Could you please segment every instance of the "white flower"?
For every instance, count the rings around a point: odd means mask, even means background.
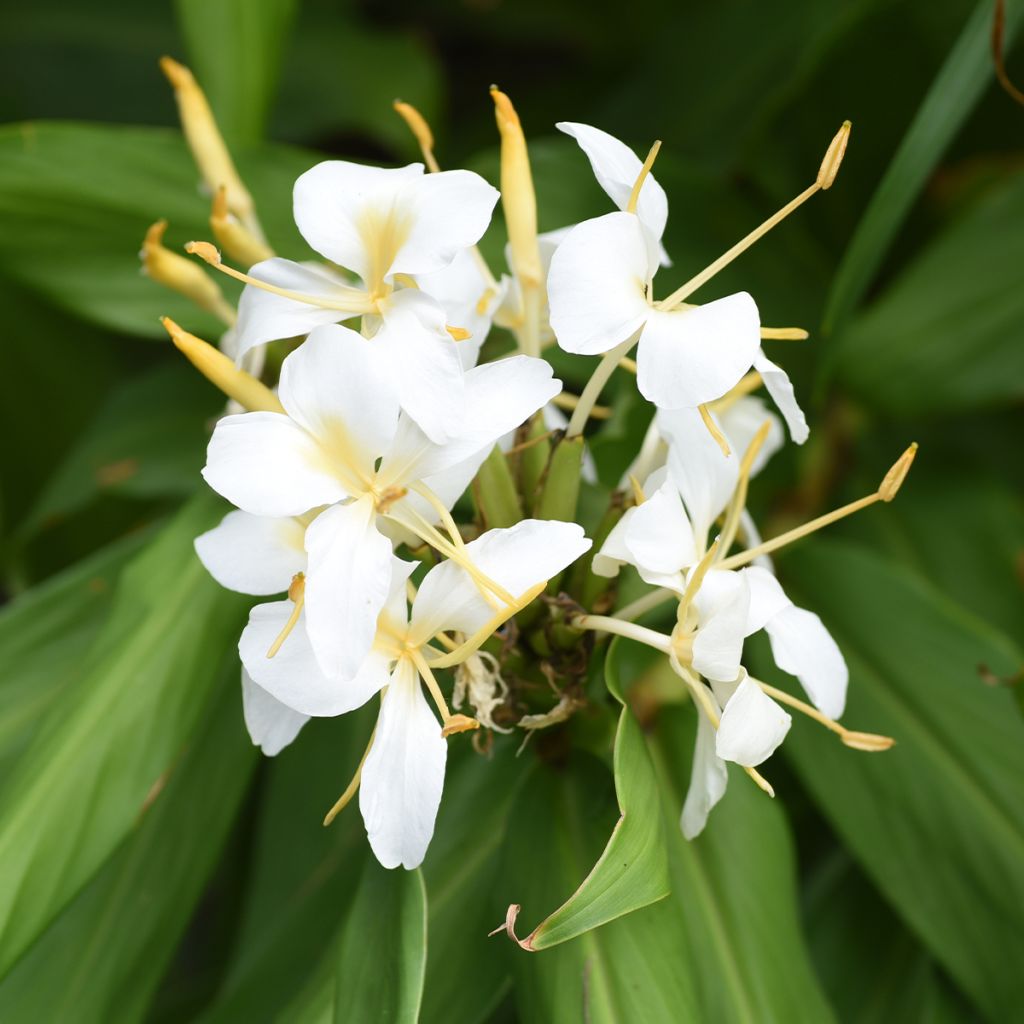
[[[466,414],[462,431],[443,445],[434,444],[399,408],[394,390],[362,338],[341,326],[323,326],[283,362],[279,397],[287,413],[258,412],[226,417],[216,425],[203,474],[210,485],[239,508],[258,517],[314,516],[304,535],[308,564],[305,592],[306,612],[311,641],[326,674],[354,676],[371,644],[377,618],[389,589],[392,543],[380,530],[384,518],[448,553],[450,545],[433,526],[463,491],[495,441],[547,402],[559,389],[546,362],[520,356],[478,367],[466,373]]]
[[[450,717],[429,664],[439,658],[430,641],[441,632],[472,635],[514,613],[516,606],[496,612],[470,573],[448,560],[426,574],[408,614],[405,595],[407,578],[415,566],[394,557],[389,593],[375,625],[371,650],[353,680],[332,678],[321,670],[304,627],[304,613],[274,659],[265,655],[295,611],[290,601],[254,607],[240,643],[240,652],[253,686],[264,693],[251,702],[256,711],[246,714],[254,742],[279,749],[283,738],[298,731],[306,715],[337,715],[359,706],[386,686],[375,734],[361,771],[360,806],[373,852],[385,867],[416,867],[422,860],[431,837],[442,789],[447,749],[442,730],[422,690],[425,684],[446,723]],[[520,604],[526,601],[551,577],[584,553],[591,546],[578,525],[562,522],[526,520],[509,529],[491,530],[465,547],[474,565],[514,595]],[[271,700],[278,703],[288,714],[257,716]]]

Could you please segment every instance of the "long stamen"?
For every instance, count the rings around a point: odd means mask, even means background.
[[[741,515],[745,507],[748,491],[750,474],[754,460],[762,447],[771,429],[771,420],[766,420],[753,437],[741,461],[736,488],[721,531],[721,550],[723,554],[729,550],[735,539]]]
[[[665,588],[658,588],[624,606],[613,614],[613,618],[626,622],[630,622],[674,598],[678,597],[675,591]]]
[[[553,404],[563,409],[574,411],[578,406],[580,401],[580,397],[568,392],[561,392],[551,400]],[[610,418],[612,410],[606,406],[595,405],[590,410],[589,417],[598,420],[604,420]]]
[[[463,714],[452,714],[428,663],[418,650],[412,649],[408,653],[432,697],[442,718],[442,737],[446,738],[457,733],[475,730],[480,727],[480,721]]]
[[[837,735],[846,746],[866,752],[880,752],[890,749],[895,743],[895,739],[883,735],[849,730],[811,705],[782,690],[756,679],[748,677],[770,697],[799,711],[818,722]]]
[[[170,318],[164,317],[161,321],[176,346],[200,372],[226,395],[250,411],[264,411],[284,413],[284,408],[275,394],[261,382],[250,374],[238,368],[230,358],[208,343],[184,330]]]
[[[566,437],[571,438],[582,434],[592,410],[595,406],[602,390],[621,360],[636,343],[638,335],[635,334],[605,354],[595,369],[587,383],[566,429]]]
[[[448,508],[434,492],[423,483],[412,484],[412,489],[421,496],[425,498],[438,515],[440,521],[444,526],[450,537],[453,544],[460,549],[464,548],[465,544],[458,527]]]
[[[240,219],[254,236],[263,241],[263,233],[256,215],[254,201],[238,174],[204,93],[188,68],[169,57],[165,56],[159,61],[161,69],[174,89],[183,130],[201,175],[212,193],[222,187],[226,188],[229,207]]]
[[[815,182],[751,232],[706,268],[681,286],[669,296],[656,304],[659,309],[666,310],[675,308],[778,224],[819,191],[830,188],[838,172],[850,133],[850,122],[846,120],[831,142],[821,165]]]
[[[434,138],[431,130],[427,122],[417,109],[410,104],[396,99],[393,103],[393,108],[405,122],[418,143],[426,165],[429,171],[433,173],[440,173],[440,167],[434,155]]]
[[[793,327],[772,328],[770,327],[761,327],[760,334],[762,340],[795,340],[800,341],[808,339],[809,333],[805,329]]]
[[[376,725],[371,733],[370,738],[353,776],[345,790],[328,812],[323,821],[324,827],[329,826],[341,811],[346,807],[358,790],[361,780],[361,773],[366,759],[372,747],[375,738],[376,730]],[[386,688],[381,692],[382,700]]]
[[[643,185],[649,174],[662,144],[660,140],[656,140],[652,146],[633,186],[627,205],[626,212],[635,214]]]
[[[918,446],[914,442],[888,472],[876,492],[841,507],[755,547],[724,559],[719,566],[724,569],[730,569],[745,565],[761,555],[775,550],[880,501],[888,502],[894,498],[907,474],[914,459]]]
[[[228,205],[227,188],[222,186],[215,191],[211,208],[210,225],[215,237],[220,245],[232,259],[241,264],[250,267],[274,256],[274,251],[263,241],[252,233],[237,219],[231,213]]]
[[[713,542],[713,543],[692,571],[688,580],[677,611],[677,622],[682,623],[691,604],[698,592],[708,572],[714,563],[721,546],[720,537]]]
[[[152,224],[146,234],[140,255],[146,275],[158,283],[184,296],[219,319],[228,326],[233,325],[236,319],[235,310],[226,299],[216,282],[194,263],[163,245],[163,238],[169,222],[163,219]]]
[[[236,270],[223,263],[219,251],[211,243],[203,241],[191,241],[185,247],[186,251],[203,259],[207,264],[221,272],[243,283],[294,301],[321,308],[357,315],[378,312],[378,302],[365,291],[349,287],[337,286],[336,299],[329,299],[278,287]]]
[[[304,605],[305,578],[304,573],[300,572],[294,576],[288,589],[288,597],[295,605],[285,625],[273,642],[267,652],[266,656],[269,660],[276,655],[299,621]]]
[[[731,454],[731,450],[728,441],[723,433],[713,419],[706,404],[701,404],[698,408],[702,421],[709,432],[718,445],[724,456],[727,457]]]
[[[629,638],[665,653],[671,651],[671,638],[664,634],[636,624],[612,617],[588,614],[578,616],[572,619],[572,625],[580,629],[613,634]]]

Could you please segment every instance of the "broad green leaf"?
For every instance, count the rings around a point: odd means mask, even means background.
[[[641,731],[630,709],[624,704],[614,659],[614,646],[606,663],[606,682],[613,695],[622,705],[614,746],[614,775],[619,817],[601,855],[573,894],[519,942],[525,950],[539,951],[577,937],[610,921],[665,898],[669,891],[661,818],[657,811],[657,785]]]
[[[0,271],[84,319],[124,332],[155,338],[166,337],[158,317],[166,314],[198,333],[215,339],[224,325],[141,274],[138,253],[147,227],[162,217],[171,222],[165,242],[174,249],[195,238],[209,238],[209,201],[198,190],[198,176],[180,133],[174,130],[56,122],[7,125],[0,128]],[[291,192],[294,179],[318,160],[314,154],[284,147],[263,147],[237,153],[238,168],[256,199],[258,210],[272,244],[285,253],[302,258],[306,252],[291,221]],[[220,282],[229,296],[238,293],[222,275]]]
[[[839,332],[860,302],[875,277],[886,254],[926,181],[971,113],[986,86],[992,81],[991,35],[993,10],[991,0],[980,0],[923,101],[860,223],[831,286],[824,316],[825,331]],[[1009,45],[1024,18],[1024,7],[1008,3],[1005,40]]]
[[[358,764],[373,727],[375,703],[333,720],[313,720],[305,726],[295,742],[266,764],[252,839],[253,858],[236,940],[221,990],[201,1020],[208,1023],[268,1019],[308,1020],[310,1001],[325,1008],[326,1020],[331,1020],[334,964],[330,955],[367,858],[371,856],[358,806],[353,803],[326,829],[322,819]]]
[[[978,666],[1002,676],[1018,672],[1022,662],[1021,651],[992,627],[966,612],[908,572],[854,545],[819,543],[793,552],[783,565],[793,598],[820,613],[846,656],[851,675],[846,724],[896,737],[896,747],[883,754],[861,754],[843,747],[828,733],[809,722],[796,721],[784,746],[809,791],[862,866],[906,922],[980,1008],[995,1019],[1012,1018],[1024,997],[1022,975],[1003,968],[1024,958],[1019,908],[1024,904],[1024,820],[1019,784],[1024,775],[1024,725],[1007,690],[986,685]]]
[[[194,537],[215,522],[220,508],[212,496],[204,494],[189,504],[132,562],[121,577],[111,617],[87,659],[88,671],[63,701],[56,704],[0,790],[0,857],[5,865],[0,887],[0,976],[6,971],[103,863],[131,829],[150,794],[172,766],[200,720],[226,654],[230,655],[241,626],[241,602],[210,579],[191,549]]]
[[[296,9],[296,0],[219,0],[213,4],[206,0],[176,0],[175,6],[193,70],[210,102],[222,133],[229,144],[257,142],[262,138],[279,76],[282,57]]]
[[[893,416],[951,414],[1024,397],[1024,379],[1020,373],[1019,326],[1024,318],[1024,290],[1020,286],[1019,266],[1024,265],[1024,239],[1016,228],[1024,216],[1024,174],[1016,174],[950,224],[926,246],[878,300],[851,323],[835,344],[835,368],[844,386],[871,407]]]
[[[127,380],[109,398],[52,475],[20,531],[23,536],[70,515],[104,492],[139,498],[189,495],[201,484],[200,471],[209,434],[206,423],[223,405],[223,399],[190,365],[168,353],[168,361],[140,377]]]
[[[221,676],[222,695],[206,707],[208,719],[199,729],[194,740],[123,846],[68,906],[0,984],[0,1019],[9,1020],[141,1021],[148,1002],[182,934],[241,802],[255,759],[242,720],[235,665]]]
[[[0,610],[0,650],[4,667],[0,688],[0,775],[6,775],[14,759],[28,743],[47,709],[84,675],[83,659],[110,612],[116,579],[125,564],[139,548],[143,537],[129,537],[103,550],[27,592]]]
[[[838,848],[811,873],[805,888],[805,915],[809,946],[817,970],[840,1018],[848,1024],[870,1024],[881,1021],[902,1021],[955,1022],[969,1019],[967,1009],[928,953],[900,921],[844,851]]]
[[[423,990],[427,948],[427,898],[422,874],[419,870],[385,869],[369,857],[358,885],[355,901],[347,918],[340,942],[335,979],[334,1024],[347,1024],[351,1021],[379,1022],[383,1024],[414,1024],[418,1019]]]

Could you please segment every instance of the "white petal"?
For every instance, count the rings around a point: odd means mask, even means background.
[[[838,720],[844,711],[848,678],[848,669],[839,647],[818,616],[810,611],[791,605],[770,619],[765,627],[770,639],[774,659],[779,668],[797,677],[814,704],[825,714]]]
[[[672,483],[668,482],[663,485],[636,509],[624,538],[625,545],[631,556],[630,561],[642,571],[659,574],[673,574],[696,563],[698,559],[694,536],[677,489]]]
[[[462,428],[465,415],[465,393],[463,368],[456,343],[446,329],[446,319],[444,309],[429,297],[413,289],[405,289],[394,294],[384,314],[384,325],[373,337],[369,347],[384,364],[387,376],[395,382],[401,406],[433,442],[442,443]]]
[[[711,526],[730,501],[738,479],[739,458],[735,451],[725,456],[703,422],[698,411],[694,409],[683,409],[669,412],[658,411],[658,426],[669,441],[667,461],[669,475],[681,494],[700,547],[706,543]]]
[[[698,712],[698,724],[690,782],[681,816],[681,826],[684,837],[688,840],[695,838],[704,828],[710,811],[724,795],[728,780],[726,764],[715,753],[715,729],[702,712]]]
[[[786,608],[792,605],[775,576],[770,571],[758,566],[750,566],[740,571],[747,581],[750,594],[750,603],[745,633],[748,636],[764,628],[771,619]]]
[[[305,613],[309,637],[321,667],[329,677],[352,678],[375,641],[377,618],[388,596],[392,570],[392,551],[390,542],[377,531],[373,497],[367,496],[349,504],[332,506],[320,514],[307,529],[305,542],[309,560],[305,589]]]
[[[378,358],[374,355],[372,342],[340,324],[318,327],[304,343],[283,361],[279,390],[282,403],[291,418],[320,441],[327,458],[335,466],[351,475],[372,476],[375,460],[383,454],[396,432],[398,419],[398,396]]]
[[[766,421],[770,424],[767,436],[761,446],[752,464],[750,476],[756,476],[772,456],[783,447],[785,439],[781,423],[777,415],[768,408],[762,399],[752,396],[743,396],[715,416],[732,449],[741,457],[747,450],[756,433],[760,430]]]
[[[316,439],[285,415],[271,412],[253,412],[225,417],[217,423],[208,447],[207,462],[201,474],[212,488],[237,506],[255,515],[280,517],[299,515],[314,507],[339,501],[347,496],[346,480],[340,475]]]
[[[408,184],[404,191],[412,208],[415,212],[406,237],[390,269],[391,274],[403,273],[412,275],[429,273],[446,267],[460,252],[475,244],[484,235],[500,193],[477,174],[466,170],[452,170],[425,175]]]
[[[733,680],[739,673],[750,599],[746,578],[738,573],[713,569],[707,573],[694,600],[698,615],[698,629],[694,639],[692,663],[696,670],[710,680]]]
[[[760,374],[766,388],[786,421],[793,441],[798,444],[803,444],[809,435],[809,428],[804,414],[796,400],[795,393],[792,383],[785,371],[770,360],[760,351],[753,361],[753,366]]]
[[[371,651],[353,678],[347,680],[331,679],[324,674],[315,657],[307,634],[304,613],[273,658],[268,658],[267,653],[285,626],[294,608],[290,600],[254,606],[239,642],[239,652],[246,670],[254,682],[287,707],[307,716],[330,717],[355,709],[363,704],[388,682],[388,658],[377,650]]]
[[[235,357],[238,362],[252,348],[278,339],[303,337],[319,325],[336,323],[348,316],[338,310],[296,301],[248,284],[243,290],[239,303]],[[249,271],[249,276],[280,288],[324,299],[335,299],[341,289],[351,289],[351,285],[337,273],[322,265],[309,263],[303,264],[276,257],[257,264]]]
[[[395,670],[383,701],[372,745],[362,769],[359,796],[359,804],[372,850],[383,867],[413,869],[422,862],[432,835],[442,793],[447,752],[447,745],[441,734],[441,728],[422,692],[418,676],[404,659]]]
[[[637,384],[642,395],[661,409],[693,408],[721,397],[734,387],[751,366],[760,346],[760,322],[756,306],[748,293],[738,293],[698,307],[667,312],[652,310],[641,335],[637,352]]]
[[[404,486],[448,469],[476,456],[485,455],[502,435],[517,427],[561,391],[561,382],[553,378],[550,364],[546,360],[519,355],[478,366],[465,373],[466,407],[463,429],[443,445],[433,444],[406,415],[401,417],[398,433],[383,460],[378,478],[380,486]]]
[[[792,723],[790,715],[748,678],[744,678],[724,707],[716,739],[716,753],[720,758],[748,767],[755,767],[771,756],[784,739]]]
[[[644,289],[656,266],[656,258],[652,261],[651,240],[637,217],[627,213],[614,213],[579,224],[572,230],[553,255],[547,281],[551,325],[561,348],[569,352],[592,355],[605,352],[629,338],[644,324],[652,313]]]
[[[200,560],[216,581],[226,588],[242,593],[261,596],[280,593],[287,590],[294,575],[305,570],[304,527],[293,517],[282,518],[254,516],[242,511],[229,512],[218,526],[196,538],[194,545]]]
[[[353,271],[369,283],[386,275],[403,237],[408,234],[411,211],[408,202],[402,199],[405,185],[423,176],[423,164],[414,164],[401,168],[375,168],[343,161],[323,161],[298,177],[294,187],[293,206],[296,224],[306,241],[319,253],[338,265]],[[379,266],[382,259],[386,261],[386,266]]]
[[[628,508],[612,529],[602,546],[592,559],[591,568],[596,575],[609,578],[616,576],[623,564],[631,564],[633,556],[626,544],[626,536],[633,518],[637,511],[636,507]]]
[[[241,675],[242,681],[243,714],[245,723],[253,744],[259,747],[266,756],[275,756],[294,740],[309,717],[293,710],[279,701],[252,680],[243,667]]]
[[[573,137],[587,156],[599,185],[620,210],[626,210],[635,183],[642,169],[643,163],[626,144],[600,129],[582,123],[558,122],[556,128]],[[660,240],[664,232],[668,214],[668,201],[664,190],[652,174],[648,174],[639,194],[636,213],[653,238]],[[668,264],[667,256],[661,262]]]
[[[524,520],[510,528],[490,530],[466,546],[466,553],[480,572],[517,598],[536,585],[548,580],[589,550],[591,543],[578,524],[556,521]],[[410,636],[423,643],[440,630],[455,630],[471,634],[487,623],[503,605],[496,599],[486,600],[466,570],[449,560],[430,570],[420,586],[412,611]]]

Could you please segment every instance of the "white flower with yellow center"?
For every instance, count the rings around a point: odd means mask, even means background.
[[[352,677],[372,644],[376,619],[386,597],[390,580],[392,543],[382,529],[398,527],[474,571],[448,512],[497,439],[545,404],[560,389],[546,362],[519,355],[466,372],[466,415],[462,432],[442,445],[434,444],[399,407],[392,385],[360,336],[340,326],[321,326],[282,365],[279,394],[283,412],[252,412],[220,419],[210,442],[204,476],[212,487],[242,510],[260,517],[303,517],[308,565],[304,595],[308,633],[324,672],[333,677]],[[510,597],[501,587],[479,576],[480,583],[498,606]],[[436,527],[443,522],[447,536]]]
[[[408,612],[406,597],[407,580],[415,566],[394,557],[387,599],[376,621],[371,649],[353,679],[341,680],[324,674],[310,644],[301,607],[297,624],[273,659],[266,655],[295,614],[291,600],[254,607],[240,643],[240,652],[252,685],[261,691],[251,703],[263,710],[277,703],[281,713],[247,716],[255,743],[279,748],[281,737],[295,733],[308,716],[334,716],[359,707],[379,691],[384,691],[378,723],[354,783],[360,786],[359,801],[371,846],[383,866],[415,868],[422,860],[431,837],[442,790],[446,757],[445,736],[479,725],[476,721],[450,712],[433,671],[464,662],[503,621],[530,601],[553,575],[582,555],[591,546],[578,524],[528,519],[509,529],[491,530],[466,546],[466,555],[476,567],[513,596],[513,603],[497,611],[482,593],[474,576],[449,559],[426,574]],[[442,718],[439,724],[423,691],[425,687]],[[449,634],[470,638],[459,646]],[[354,791],[352,785],[338,804],[346,803]]]

